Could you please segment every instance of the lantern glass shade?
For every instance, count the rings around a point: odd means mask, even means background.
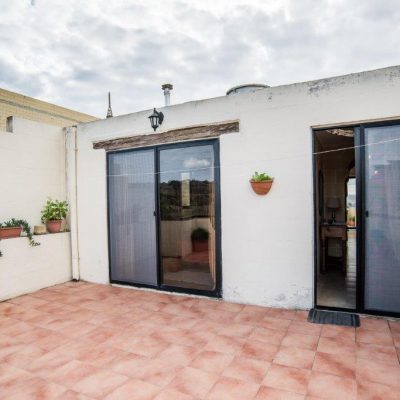
[[[163,119],[163,115],[161,112],[157,112],[157,111],[154,107],[153,113],[148,117],[150,120],[151,126],[154,130],[155,131],[162,123]]]

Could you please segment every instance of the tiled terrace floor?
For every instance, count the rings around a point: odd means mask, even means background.
[[[400,323],[376,319],[363,319],[360,329],[316,325],[306,322],[306,312],[264,308],[188,297],[98,285],[68,283],[39,291],[0,304],[0,400],[38,399],[177,400],[204,399],[215,400],[334,399],[400,399]]]

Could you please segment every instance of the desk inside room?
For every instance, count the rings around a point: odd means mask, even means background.
[[[321,272],[324,273],[326,272],[326,260],[327,256],[328,242],[330,238],[340,239],[342,244],[342,263],[343,271],[347,270],[346,269],[346,264],[347,242],[347,228],[346,224],[330,224],[323,223],[321,226],[321,233],[322,255]]]

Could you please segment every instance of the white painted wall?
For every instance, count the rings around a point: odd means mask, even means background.
[[[400,90],[400,66],[379,70],[310,82],[268,88],[252,93],[245,93],[160,108],[166,118],[157,133],[185,126],[240,119],[240,133],[225,135],[220,139],[221,176],[222,262],[223,298],[233,301],[274,306],[305,308],[313,306],[313,207],[311,126],[331,125],[385,118],[399,118]],[[93,141],[152,132],[148,120],[149,110],[78,126],[78,180],[79,244],[81,279],[102,283],[108,283],[106,172],[106,155],[104,150],[92,150]],[[268,197],[259,197],[252,192],[248,181],[254,170],[265,171],[276,178]]]
[[[65,153],[65,136],[62,128],[15,117],[13,117],[13,132],[0,132],[0,222],[13,217],[27,220],[31,225],[40,224],[40,212],[48,196],[57,199],[64,200],[66,196]]]
[[[0,259],[0,301],[38,290],[42,288],[69,281],[71,277],[70,234],[66,232],[62,233],[34,236],[35,240],[40,242],[40,246],[34,247],[30,247],[27,239],[23,237],[4,240],[0,242],[1,249],[4,255]]]
[[[0,222],[14,217],[27,220],[32,227],[36,224],[40,224],[41,210],[48,196],[62,200],[66,199],[65,138],[63,128],[13,117],[13,132],[0,132]],[[35,240],[41,243],[39,247],[30,247],[28,241],[25,237],[1,240],[0,247],[4,257],[0,257],[0,301],[9,298],[67,281],[71,279],[71,256],[70,233],[64,233],[35,236]]]

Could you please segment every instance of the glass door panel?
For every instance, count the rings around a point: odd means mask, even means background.
[[[155,150],[141,150],[137,151],[110,153],[108,157],[109,224],[110,262],[110,272],[112,281],[153,285],[157,285],[157,252],[155,206]]]
[[[162,285],[208,291],[213,291],[216,286],[216,256],[215,195],[214,146],[209,144],[160,149],[159,154],[160,177],[159,184],[160,208],[160,246]]]
[[[387,312],[400,312],[400,126],[391,126],[364,128],[365,149],[365,168],[364,172],[365,202],[365,309]]]

